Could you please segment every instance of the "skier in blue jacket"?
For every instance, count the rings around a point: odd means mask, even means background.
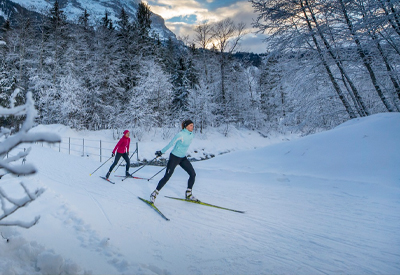
[[[159,192],[171,177],[177,165],[180,165],[189,175],[188,184],[185,196],[186,199],[193,200],[197,200],[192,194],[192,188],[194,184],[196,174],[192,165],[185,155],[190,145],[194,135],[193,133],[194,123],[190,120],[185,120],[182,124],[182,131],[175,135],[171,142],[160,151],[156,151],[155,155],[160,156],[166,152],[170,148],[174,146],[171,152],[167,165],[166,171],[164,176],[159,182],[155,190],[150,194],[150,200],[153,204]]]

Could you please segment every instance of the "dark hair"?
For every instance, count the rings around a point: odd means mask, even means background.
[[[192,120],[188,119],[189,120],[184,120],[182,123],[182,129],[184,129],[189,125],[193,123]]]

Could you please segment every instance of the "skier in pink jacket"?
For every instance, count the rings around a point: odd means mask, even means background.
[[[112,152],[112,156],[114,156],[115,155],[115,159],[108,172],[106,175],[107,180],[108,179],[112,170],[117,164],[120,158],[123,157],[126,162],[126,176],[130,176],[129,172],[130,162],[129,155],[130,137],[129,139],[130,132],[126,129],[123,133],[123,137],[119,140],[114,149]],[[116,155],[115,154],[115,152],[117,152]]]

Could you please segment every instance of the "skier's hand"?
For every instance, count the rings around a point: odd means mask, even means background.
[[[160,151],[156,151],[155,154],[157,157],[161,157],[162,156],[162,152]]]
[[[114,155],[116,154],[112,153],[112,157],[116,156]]]

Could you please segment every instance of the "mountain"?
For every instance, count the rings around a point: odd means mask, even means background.
[[[101,19],[104,15],[106,10],[110,13],[110,17],[115,23],[123,7],[131,18],[135,15],[138,6],[139,0],[59,0],[59,4],[64,13],[69,21],[77,21],[77,18],[82,14],[85,9],[87,10],[93,23]],[[19,14],[23,13],[35,16],[34,15],[38,13],[43,14],[47,12],[51,8],[55,1],[56,0],[0,0],[0,23],[2,24],[7,18],[11,21]],[[152,31],[159,35],[161,40],[166,40],[171,37],[174,40],[176,40],[176,35],[166,27],[164,19],[160,16],[153,13],[151,18],[152,22]]]
[[[0,0],[0,26],[4,26],[3,25],[7,19],[8,20],[12,23],[17,19],[18,15],[22,15],[32,17],[30,18],[40,15],[34,11],[30,11],[24,8],[18,4],[8,0]]]

